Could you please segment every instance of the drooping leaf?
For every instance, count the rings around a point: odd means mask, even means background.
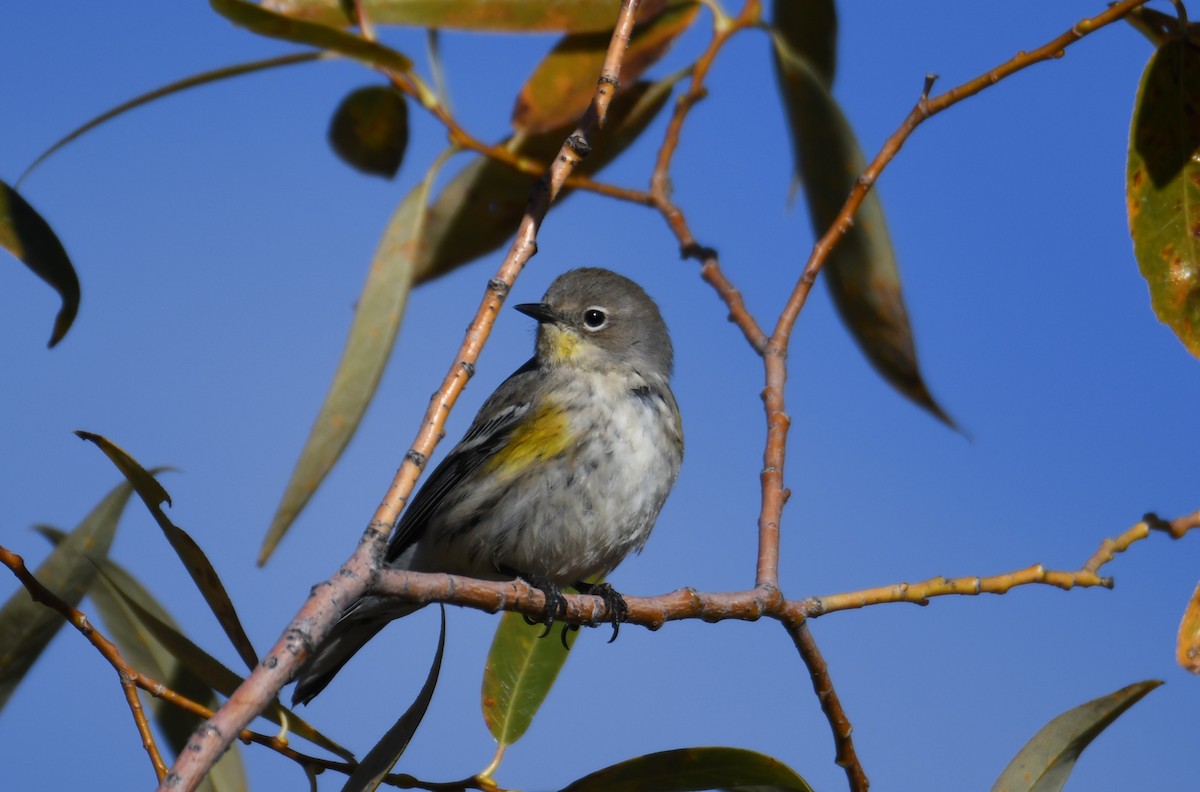
[[[159,505],[163,503],[172,504],[169,495],[156,479],[125,451],[104,437],[84,431],[75,431],[77,436],[98,446],[133,486],[160,527],[172,548],[177,554],[236,650],[250,669],[257,665],[257,656],[232,603],[219,577],[207,557],[191,537],[167,518]]]
[[[660,752],[638,757],[595,772],[568,785],[561,792],[606,792],[619,789],[623,792],[698,792],[702,790],[753,787],[758,790],[775,790],[795,792],[812,792],[811,787],[795,772],[774,758],[748,750],[723,747],[697,747]]]
[[[512,114],[513,127],[519,132],[533,133],[544,132],[575,123],[588,106],[595,92],[597,81],[610,40],[609,32],[569,34],[562,39],[540,63],[521,89]],[[648,68],[664,56],[677,37],[689,27],[699,13],[700,5],[692,0],[673,0],[665,11],[648,22],[636,26],[621,65],[620,82],[622,86],[632,85]]]
[[[47,222],[8,184],[0,181],[0,245],[28,267],[32,272],[52,287],[60,296],[62,304],[56,317],[48,347],[54,347],[65,335],[77,315],[80,299],[80,285],[74,268],[62,244]]]
[[[135,619],[140,630],[150,637],[158,648],[164,651],[208,691],[215,691],[228,698],[245,680],[202,649],[181,633],[171,620],[162,618],[163,611],[152,606],[155,601],[140,593],[145,590],[119,567],[107,563],[101,565],[104,580],[119,599],[123,608]],[[260,715],[280,726],[286,725],[291,732],[347,760],[353,760],[352,753],[316,730],[291,710],[282,706],[275,698]]]
[[[1192,354],[1200,358],[1200,48],[1182,39],[1172,39],[1159,48],[1151,58],[1143,74],[1137,96],[1131,130],[1126,183],[1129,224],[1139,268],[1150,289],[1152,307],[1158,319],[1169,327]]]
[[[33,574],[42,584],[72,606],[77,606],[96,577],[97,569],[91,559],[106,557],[120,517],[133,491],[127,483],[121,483],[110,492],[36,569]],[[65,622],[59,613],[33,600],[25,589],[20,589],[11,596],[0,610],[0,710],[23,677]]]
[[[873,189],[862,203],[849,230],[833,250],[823,272],[841,318],[872,365],[899,392],[953,428],[955,424],[933,398],[925,384],[918,365],[913,336],[903,298],[897,266],[878,193]],[[799,177],[804,186],[813,232],[820,237],[830,228],[866,164],[851,128],[818,72],[779,35],[773,37],[776,70],[788,117]]]
[[[331,146],[342,160],[361,172],[390,179],[396,175],[402,162],[408,141],[408,107],[404,95],[390,85],[375,85],[356,89],[342,100],[332,117],[328,135]]]
[[[837,49],[837,12],[834,0],[805,0],[799,3],[788,0],[772,0],[771,26],[786,44],[791,53],[804,60],[827,89],[832,88],[836,71]]]
[[[482,688],[482,708],[485,724],[501,746],[511,745],[523,736],[548,693],[569,655],[569,650],[556,635],[543,636],[543,625],[529,625],[520,613],[506,612],[500,620],[485,665]],[[566,634],[567,647],[572,646],[578,633],[570,629]]]
[[[358,301],[349,335],[331,385],[300,455],[266,535],[258,560],[259,565],[264,564],[346,447],[358,427],[375,392],[397,336],[416,268],[415,258],[426,227],[428,194],[439,167],[435,166],[399,206],[390,220],[371,263],[366,282]]]
[[[18,184],[23,181],[41,164],[52,155],[73,141],[104,123],[138,107],[173,94],[198,86],[272,68],[309,62],[331,56],[324,52],[302,52],[215,69],[182,79],[145,93],[112,108],[84,123],[57,141],[44,151],[27,167],[18,180]]]
[[[130,573],[107,558],[94,558],[89,552],[88,559],[102,572],[87,593],[102,621],[106,636],[116,644],[126,662],[136,670],[152,677],[176,692],[211,709],[216,709],[217,701],[210,688],[176,660],[139,621],[122,598],[136,599],[142,608],[177,631],[175,624],[168,613]],[[181,751],[200,721],[198,717],[155,697],[150,700],[150,712],[175,754]],[[239,749],[234,743],[209,774],[199,788],[208,792],[234,792],[248,788]],[[65,533],[46,526],[37,526],[36,530],[57,546],[68,537]]]
[[[210,0],[210,5],[215,11],[236,24],[264,36],[317,47],[342,54],[371,65],[407,72],[412,68],[412,61],[404,55],[384,45],[332,27],[285,16],[270,10],[263,6],[243,0]]]
[[[1194,674],[1200,674],[1200,584],[1198,584],[1187,606],[1179,628],[1177,643],[1177,661],[1185,669]]]
[[[376,745],[371,749],[348,779],[342,792],[365,792],[377,789],[382,779],[392,768],[404,752],[424,717],[436,686],[442,661],[446,631],[445,608],[441,606],[441,627],[437,649],[427,678],[416,699]]]
[[[611,30],[617,18],[621,0],[453,0],[362,0],[365,14],[376,24],[391,24],[438,28],[501,32],[523,32],[556,31],[577,32]],[[271,8],[288,16],[329,25],[350,25],[352,21],[343,0],[272,0]],[[661,11],[667,0],[646,0],[638,6],[638,21],[650,19]]]
[[[448,183],[430,207],[416,274],[417,284],[437,278],[495,249],[511,239],[526,208],[530,191],[538,178],[518,171],[505,164],[480,157],[473,161]],[[636,140],[665,104],[679,76],[653,84],[640,81],[617,95],[609,108],[608,123],[597,139],[590,154],[582,162],[576,172],[582,175],[594,174]],[[544,162],[554,156],[575,125],[571,124],[542,134],[515,137],[506,145],[521,156]],[[565,190],[559,196],[560,202],[571,191]]]
[[[1126,710],[1152,690],[1162,684],[1159,680],[1149,680],[1131,685],[1106,696],[1087,702],[1056,717],[1045,726],[1023,747],[1006,768],[992,788],[992,792],[1057,792],[1063,788],[1079,756],[1092,740]]]

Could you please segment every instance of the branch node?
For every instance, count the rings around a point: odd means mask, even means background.
[[[583,158],[589,155],[591,151],[591,146],[584,136],[577,133],[569,136],[566,142],[568,147],[579,157]]]

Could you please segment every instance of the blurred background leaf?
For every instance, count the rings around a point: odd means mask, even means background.
[[[131,574],[111,560],[85,553],[87,560],[101,572],[87,592],[102,621],[105,635],[116,644],[126,662],[136,670],[153,678],[175,692],[212,710],[216,709],[218,701],[211,688],[174,657],[143,624],[128,603],[132,600],[164,624],[177,631],[178,627],[167,611]],[[152,695],[149,704],[151,716],[176,756],[183,749],[192,733],[201,722],[201,718]],[[239,745],[234,743],[198,788],[210,792],[232,792],[248,788]],[[58,547],[68,539],[68,534],[48,526],[37,526],[36,530]]]
[[[620,0],[362,0],[363,11],[375,24],[391,24],[495,32],[565,31],[574,32],[612,30],[620,5]],[[341,0],[273,0],[271,7],[288,16],[329,25],[348,25],[352,23],[347,4]],[[639,5],[638,20],[649,19],[661,11],[668,0],[647,0]]]
[[[78,606],[99,571],[91,558],[105,558],[110,547],[121,515],[134,490],[130,485],[123,482],[115,487],[38,567],[33,574],[43,585],[72,606]],[[0,710],[26,673],[65,622],[61,614],[33,600],[27,590],[19,588],[0,609]]]
[[[392,179],[400,168],[408,142],[408,105],[403,94],[390,85],[376,85],[357,88],[341,100],[331,120],[328,136],[332,148],[343,161],[361,172]]]
[[[774,2],[773,35],[775,68],[791,133],[798,179],[803,186],[814,234],[819,238],[830,228],[866,165],[854,134],[831,92],[836,56],[836,17],[831,0],[801,3]],[[877,189],[871,189],[860,206],[853,223],[827,259],[823,275],[841,317],[870,363],[896,390],[954,429],[955,424],[931,395],[919,369],[913,336],[903,297],[898,268]]]
[[[78,311],[80,296],[80,285],[71,261],[57,236],[46,221],[9,185],[0,181],[0,246],[7,250],[60,295],[62,305],[56,317],[48,346],[53,347],[63,338],[71,326]]]

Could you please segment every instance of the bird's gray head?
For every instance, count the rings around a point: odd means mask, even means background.
[[[667,329],[656,304],[636,283],[611,271],[598,268],[581,268],[564,273],[551,284],[540,303],[516,305],[516,309],[538,320],[537,358],[545,364],[597,370],[610,369],[618,365],[630,365],[646,374],[655,373],[665,378],[670,376],[673,364],[673,350]]]

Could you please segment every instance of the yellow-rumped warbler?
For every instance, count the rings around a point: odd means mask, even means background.
[[[575,586],[589,591],[584,579],[608,574],[630,551],[641,550],[679,471],[684,447],[680,417],[669,383],[673,362],[672,344],[657,306],[636,283],[609,270],[585,267],[565,273],[552,283],[541,302],[515,306],[539,322],[534,357],[509,377],[484,403],[464,437],[438,465],[395,526],[386,554],[387,565],[402,569],[450,573],[485,579],[521,578],[547,590],[547,618],[552,621],[556,586]],[[391,620],[412,612],[417,606],[367,596],[350,606],[300,672],[292,702],[306,703],[318,694],[351,656]],[[618,594],[603,589],[611,608],[625,606]]]

